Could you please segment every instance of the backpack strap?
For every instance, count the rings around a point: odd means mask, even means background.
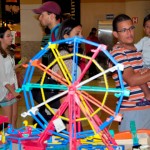
[[[51,40],[52,42],[56,41],[56,38],[58,33],[58,29],[60,25],[59,23],[58,25],[53,28],[55,29],[52,29],[51,36]]]
[[[52,43],[54,41],[56,41],[55,33],[53,31],[51,35],[51,39]]]

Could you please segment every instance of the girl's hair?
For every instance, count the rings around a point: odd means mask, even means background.
[[[76,26],[80,26],[82,25],[78,22],[72,19],[67,19],[65,20],[61,23],[61,24],[59,28],[57,39],[58,40],[64,39],[64,35],[66,34],[69,35],[73,28],[78,27]]]
[[[145,27],[146,22],[150,20],[150,14],[149,14],[144,18],[143,23],[143,27]]]
[[[65,20],[61,23],[61,24],[59,28],[57,39],[57,40],[61,40],[64,39],[64,35],[66,34],[69,35],[72,30],[76,27],[78,26],[82,26],[80,23],[73,19],[67,19]],[[69,47],[72,47],[72,45],[69,45],[65,43],[66,44],[60,44],[59,46],[59,50],[64,50],[64,49],[68,51],[70,54]]]
[[[7,30],[10,30],[10,28],[6,26],[7,27],[2,26],[1,28],[0,26],[0,38],[4,38],[4,35]],[[7,55],[6,51],[2,48],[2,44],[0,42],[0,52],[5,59],[7,56]],[[7,49],[8,49],[8,52],[12,58],[14,56],[14,52],[12,50],[10,45]]]

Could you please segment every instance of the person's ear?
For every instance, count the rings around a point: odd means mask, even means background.
[[[113,36],[116,38],[118,38],[118,33],[115,31],[113,31]]]
[[[52,20],[52,18],[53,18],[51,13],[49,13],[48,16],[48,20]]]
[[[55,17],[56,19],[56,15],[52,13],[50,13],[49,16],[49,17],[52,21]]]
[[[69,36],[70,35],[66,34],[62,37],[64,37],[64,39],[69,38]]]
[[[48,20],[52,20],[50,19],[52,18],[50,14],[48,16]]]
[[[145,33],[146,31],[145,26],[143,29]]]

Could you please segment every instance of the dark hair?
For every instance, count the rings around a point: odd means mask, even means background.
[[[61,23],[62,19],[62,15],[61,14],[59,15],[52,12],[47,12],[48,15],[52,14],[56,14],[55,15],[56,20],[60,20]]]
[[[44,30],[45,34],[48,35],[50,34],[50,29],[47,27],[45,27]]]
[[[10,28],[6,26],[7,27],[3,26],[1,27],[0,28],[0,38],[4,38],[4,35],[7,30],[10,30]],[[6,52],[2,47],[2,46],[0,42],[0,52],[5,59],[7,57],[7,53]],[[10,57],[13,57],[14,53],[11,48],[10,46],[6,49],[8,49],[8,53],[12,56]]]
[[[59,28],[57,39],[58,40],[64,39],[64,36],[65,34],[69,35],[72,30],[76,27],[79,26],[83,26],[81,24],[73,19],[68,19],[64,20],[61,24]],[[61,44],[59,46],[59,51],[64,50],[68,51],[70,54],[69,48],[72,48],[72,45],[65,43]]]
[[[62,20],[62,15],[59,15],[55,14],[56,16],[56,20],[60,20],[61,23]]]
[[[10,30],[10,28],[6,26],[7,27],[3,26],[1,27],[0,28],[0,38],[4,38],[4,35],[7,30]]]
[[[91,31],[89,34],[89,36],[93,36],[95,34]]]
[[[73,28],[78,27],[76,26],[80,26],[82,25],[78,22],[72,19],[67,19],[65,20],[61,23],[61,24],[59,28],[57,39],[58,40],[64,39],[64,35],[66,34],[69,35]]]
[[[112,25],[113,27],[113,31],[117,31],[118,30],[118,26],[117,26],[119,22],[126,21],[127,20],[131,20],[132,22],[132,20],[128,15],[124,14],[119,14],[121,15],[116,16],[113,21]]]
[[[146,22],[150,20],[150,14],[149,14],[144,18],[143,23],[143,27],[145,27]]]
[[[91,32],[95,32],[94,31],[96,32],[97,30],[94,26],[91,30]]]

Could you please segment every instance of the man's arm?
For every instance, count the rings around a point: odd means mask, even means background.
[[[123,74],[123,78],[125,82],[127,82],[128,85],[133,86],[140,86],[148,82],[149,80],[150,82],[150,70],[147,70],[147,72],[141,74],[140,72],[134,72],[134,70],[130,67],[126,68],[125,67]]]

